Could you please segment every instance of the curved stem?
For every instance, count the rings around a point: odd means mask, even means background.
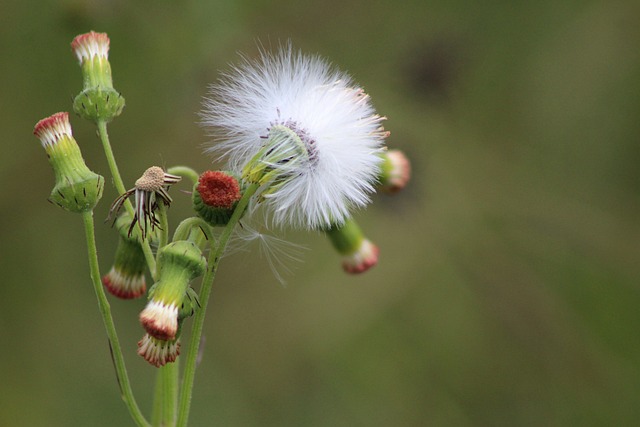
[[[99,265],[98,260],[94,229],[93,212],[89,211],[82,214],[83,216],[84,226],[87,243],[90,273],[97,299],[99,308],[107,334],[117,378],[121,391],[121,395],[132,417],[138,426],[150,427],[150,425],[141,412],[134,398],[128,377],[124,360],[110,309],[110,305],[104,292],[100,277]]]
[[[188,420],[193,386],[194,382],[197,360],[207,306],[213,283],[220,259],[224,252],[233,230],[239,221],[247,206],[251,198],[259,188],[259,184],[252,184],[246,189],[233,214],[229,222],[224,229],[218,241],[216,247],[211,249],[208,260],[208,267],[202,282],[202,288],[200,294],[200,309],[196,312],[188,349],[183,376],[183,382],[179,401],[177,426],[182,427],[186,426]]]
[[[189,178],[195,185],[199,180],[199,176],[197,172],[191,168],[184,166],[175,166],[168,168],[167,173],[184,177]]]
[[[98,131],[103,147],[114,183],[114,184],[119,195],[125,194],[126,190],[123,183],[109,140],[106,123],[103,119],[97,122]],[[155,281],[156,277],[156,263],[155,258],[149,244],[148,240],[145,239],[140,243],[152,277]],[[132,217],[134,216],[134,211],[131,202],[127,199],[125,202],[125,208]]]

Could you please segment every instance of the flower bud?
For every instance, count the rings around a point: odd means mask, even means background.
[[[48,156],[50,163],[54,170],[56,184],[50,195],[50,201],[69,211],[79,213],[92,210],[100,199],[102,194],[104,182],[103,177],[89,170],[84,161],[80,149],[72,135],[72,131],[67,112],[60,112],[40,121],[35,125],[34,133],[40,140]]]
[[[95,121],[102,120],[109,121],[121,114],[125,104],[124,98],[113,88],[111,68],[108,58],[110,40],[106,33],[97,33],[92,31],[88,33],[79,35],[72,41],[71,46],[78,59],[82,69],[83,79],[83,90],[74,100],[74,111],[85,119]]]
[[[185,298],[190,281],[203,274],[206,268],[206,262],[199,248],[194,243],[187,241],[176,241],[160,249],[158,256],[158,280],[149,292],[150,299],[146,307],[140,314],[140,320],[147,333],[158,339],[169,340],[176,338],[178,327],[179,313]]]
[[[154,337],[146,333],[143,338],[138,343],[138,349],[137,353],[153,366],[157,367],[161,367],[176,360],[180,353],[180,340],[177,338],[170,340],[162,340]]]
[[[388,193],[395,193],[401,190],[406,186],[410,179],[411,173],[411,167],[410,162],[404,153],[399,150],[389,150],[381,154],[383,161],[381,168],[381,172],[378,178],[380,184],[378,188],[382,191]]]
[[[146,291],[145,269],[147,265],[144,253],[140,244],[141,238],[137,229],[129,231],[132,218],[129,214],[125,212],[119,216],[116,221],[115,225],[119,232],[120,237],[116,252],[114,264],[109,272],[102,279],[102,283],[112,295],[124,299],[131,299],[141,297]]]
[[[338,225],[334,225],[325,231],[332,243],[335,249],[343,256],[342,261],[342,266],[345,272],[352,274],[362,273],[366,271],[377,264],[379,251],[378,247],[369,240],[365,238],[361,230],[355,221],[350,218],[344,224]]]
[[[225,226],[231,218],[236,206],[242,195],[240,185],[237,179],[229,173],[221,171],[207,171],[200,176],[198,183],[194,186],[193,195],[193,205],[194,209],[199,216],[211,225],[216,226]]]

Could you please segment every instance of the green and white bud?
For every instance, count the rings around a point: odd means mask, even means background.
[[[158,339],[167,341],[177,338],[179,314],[184,302],[190,281],[203,274],[206,269],[206,261],[197,245],[188,241],[176,241],[160,249],[158,256],[158,280],[150,290],[149,295],[150,300],[140,315],[140,321],[147,333]]]
[[[40,121],[34,126],[34,133],[40,140],[48,156],[49,161],[54,171],[56,184],[49,198],[51,202],[69,211],[79,213],[90,211],[95,207],[102,195],[104,183],[103,177],[89,170],[84,161],[80,149],[72,135],[72,131],[67,112],[59,112]]]
[[[145,272],[147,265],[144,253],[141,246],[141,237],[138,228],[131,229],[130,225],[132,221],[132,217],[126,211],[116,219],[115,225],[120,235],[119,242],[116,251],[114,263],[109,273],[102,277],[102,283],[112,295],[124,299],[133,299],[142,296],[146,291],[146,285]]]
[[[379,251],[378,247],[365,237],[357,223],[352,218],[348,218],[342,225],[334,225],[325,231],[335,249],[342,255],[342,266],[345,272],[352,274],[362,273],[366,271],[377,264],[378,260]]]
[[[395,193],[401,190],[406,186],[410,179],[411,173],[411,166],[410,162],[406,156],[402,151],[395,149],[386,151],[381,154],[383,161],[381,165],[381,171],[378,180],[379,184],[378,189],[383,192],[388,193]]]
[[[72,41],[71,46],[82,68],[83,80],[83,91],[74,98],[74,111],[85,119],[93,121],[103,120],[107,122],[120,115],[125,105],[125,100],[113,87],[111,68],[108,58],[110,40],[105,33],[92,32],[79,35]]]

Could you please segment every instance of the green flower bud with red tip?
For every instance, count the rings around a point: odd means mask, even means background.
[[[191,316],[201,307],[197,295],[193,289],[189,287],[184,296],[183,301],[178,311],[178,329],[174,338],[167,340],[159,339],[147,333],[144,336],[138,343],[138,349],[137,353],[153,366],[158,367],[164,366],[165,364],[174,362],[179,355],[181,346],[180,339],[183,324],[185,319]]]
[[[211,225],[216,226],[223,226],[227,224],[231,217],[239,200],[242,196],[240,185],[238,181],[232,174],[221,171],[207,171],[200,176],[198,182],[194,187],[193,194],[193,203],[194,209],[199,216]]]
[[[99,120],[110,121],[121,113],[125,104],[125,100],[113,87],[111,68],[108,58],[110,41],[106,33],[91,32],[76,36],[71,44],[72,49],[78,59],[82,69],[83,79],[83,90],[74,100],[74,111],[84,118],[95,122]]]
[[[162,340],[154,337],[147,333],[143,337],[138,343],[138,348],[137,353],[153,366],[157,367],[161,367],[169,363],[175,362],[180,353],[181,344],[179,338],[168,340]]]
[[[126,212],[118,217],[115,224],[119,232],[120,237],[116,252],[114,264],[109,272],[102,279],[102,283],[111,294],[122,299],[131,299],[141,297],[146,291],[146,285],[145,272],[147,265],[144,253],[140,244],[141,238],[137,229],[134,229],[132,233],[129,233],[130,225],[132,221],[132,217]]]
[[[383,192],[390,193],[395,193],[401,190],[406,186],[410,179],[411,173],[411,166],[410,162],[406,156],[402,151],[394,149],[383,152],[381,155],[383,162],[381,166],[381,172],[378,178],[379,184],[378,189]]]
[[[34,133],[40,140],[47,154],[50,163],[54,170],[56,184],[49,198],[51,202],[69,211],[79,213],[90,211],[95,207],[102,195],[104,183],[103,177],[89,170],[84,161],[79,147],[72,134],[72,130],[69,122],[68,113],[61,112],[55,114],[40,121],[35,125]]]
[[[357,224],[353,219],[349,218],[344,224],[339,225],[335,225],[325,231],[332,243],[334,247],[342,256],[342,266],[345,272],[352,274],[362,273],[368,270],[377,264],[379,251],[378,247],[366,238]]]
[[[149,301],[146,307],[140,314],[140,321],[147,333],[158,339],[168,341],[177,338],[179,314],[182,307],[188,287],[190,281],[203,274],[206,268],[206,261],[197,245],[189,241],[176,241],[160,249],[158,256],[158,280],[149,292]]]

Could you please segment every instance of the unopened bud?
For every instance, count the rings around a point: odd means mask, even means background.
[[[72,135],[72,131],[67,112],[59,112],[40,121],[35,125],[34,133],[40,140],[48,156],[50,163],[54,170],[56,184],[51,193],[49,200],[67,210],[78,213],[92,210],[100,199],[102,194],[104,182],[103,177],[89,170],[84,161],[80,149]]]
[[[330,239],[334,247],[342,256],[342,266],[345,272],[352,274],[362,273],[366,271],[377,264],[379,251],[378,247],[366,238],[357,224],[354,220],[350,218],[343,224],[339,225],[335,225],[325,231],[327,235]]]
[[[158,256],[158,280],[149,292],[150,300],[145,308],[140,314],[140,321],[147,332],[154,337],[163,340],[170,340],[175,338],[178,331],[179,313],[183,303],[190,281],[203,274],[206,268],[206,262],[200,250],[194,243],[187,241],[176,241],[160,249]]]
[[[141,239],[139,230],[133,228],[132,233],[129,231],[132,218],[129,214],[125,212],[119,216],[116,221],[115,225],[119,232],[120,237],[116,252],[114,264],[108,274],[102,277],[102,281],[104,285],[111,294],[123,299],[131,299],[141,297],[146,291],[146,285],[145,272],[147,264],[143,250],[140,243]]]
[[[380,184],[379,189],[384,192],[389,193],[395,193],[401,190],[406,186],[410,179],[411,173],[411,166],[410,162],[406,156],[402,151],[393,149],[382,153],[383,161],[381,167],[381,172],[378,178]]]
[[[111,68],[108,58],[110,40],[106,33],[97,33],[92,31],[88,33],[79,35],[72,41],[71,46],[78,59],[82,69],[83,79],[83,90],[74,100],[74,111],[85,119],[93,121],[103,120],[107,122],[120,115],[125,104],[125,100],[113,87]]]

